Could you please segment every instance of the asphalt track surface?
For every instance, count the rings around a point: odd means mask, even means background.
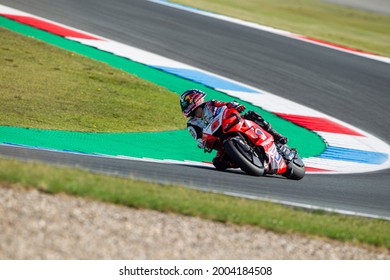
[[[390,65],[384,63],[291,39],[171,8],[141,0],[81,0],[0,0],[2,4],[142,49],[260,88],[323,112],[362,129],[383,140],[390,140]],[[53,163],[81,166],[93,170],[166,182],[179,183],[201,189],[311,205],[316,207],[336,209],[390,218],[390,169],[370,173],[346,175],[308,175],[301,181],[293,181],[271,177],[254,178],[235,171],[221,172],[207,168],[105,158],[101,157],[32,150],[23,148],[0,146],[0,153],[8,156],[41,160]]]

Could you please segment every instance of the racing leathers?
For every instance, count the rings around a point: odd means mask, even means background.
[[[187,123],[187,128],[192,136],[197,142],[199,148],[204,149],[206,145],[202,138],[203,134],[203,130],[209,123],[212,119],[214,115],[214,111],[219,107],[225,106],[232,107],[236,108],[241,113],[245,108],[244,106],[239,104],[236,102],[223,102],[215,100],[212,100],[205,102],[201,105],[203,110],[202,117],[191,116]],[[234,168],[238,166],[231,162],[226,154],[222,150],[218,150],[217,154],[213,160],[213,165],[218,169],[223,170],[227,168]]]
[[[215,109],[226,105],[231,104],[232,107],[234,103],[226,102],[222,102],[215,100],[211,100],[206,102],[205,102],[201,105],[200,106],[202,107],[203,111],[202,117],[198,118],[194,116],[190,117],[187,123],[187,128],[192,136],[192,137],[196,139],[199,148],[205,148],[205,144],[202,139],[203,133],[203,129],[208,125],[210,121],[213,117]]]

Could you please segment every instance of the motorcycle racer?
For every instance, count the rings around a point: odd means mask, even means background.
[[[229,108],[235,108],[240,114],[246,109],[245,106],[235,102],[225,102],[214,100],[205,101],[206,92],[196,89],[189,89],[181,94],[180,103],[183,115],[188,118],[187,127],[188,130],[192,136],[197,142],[199,148],[204,149],[207,145],[203,139],[203,129],[208,125],[214,114],[215,109],[219,107],[226,106]],[[286,144],[288,139],[275,131],[270,124],[261,117],[261,115],[253,111],[249,111],[241,117],[255,122],[273,136],[276,143]],[[212,162],[215,167],[220,170],[224,170],[227,168],[236,168],[235,164],[231,162],[223,150],[218,150],[216,155]]]

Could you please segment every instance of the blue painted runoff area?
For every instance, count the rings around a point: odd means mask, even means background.
[[[389,157],[389,155],[385,153],[367,151],[361,150],[338,147],[329,146],[319,157],[319,158],[348,161],[360,163],[371,164],[381,164],[387,161]]]
[[[207,86],[217,89],[237,91],[253,93],[257,93],[262,94],[257,91],[248,87],[234,83],[234,82],[205,73],[197,70],[177,68],[160,66],[148,65],[150,66],[164,71],[193,81],[198,82]]]

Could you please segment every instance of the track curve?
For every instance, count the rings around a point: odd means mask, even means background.
[[[383,63],[259,31],[143,1],[131,1],[117,0],[108,2],[102,1],[45,0],[45,1],[0,0],[0,3],[127,44],[150,51],[271,92],[318,110],[363,129],[382,139],[389,139],[390,115],[388,111],[390,100],[387,94],[390,87],[390,65]],[[362,174],[330,176],[322,175],[310,175],[298,182],[268,178],[254,178],[233,172],[223,173],[211,169],[104,158],[60,153],[2,146],[0,153],[25,158],[33,158],[65,164],[75,164],[96,170],[102,170],[127,175],[131,173],[136,176],[159,180],[181,183],[203,189],[248,196],[253,196],[292,203],[309,204],[323,208],[331,208],[390,218],[390,187],[387,186],[390,178],[390,170]]]

